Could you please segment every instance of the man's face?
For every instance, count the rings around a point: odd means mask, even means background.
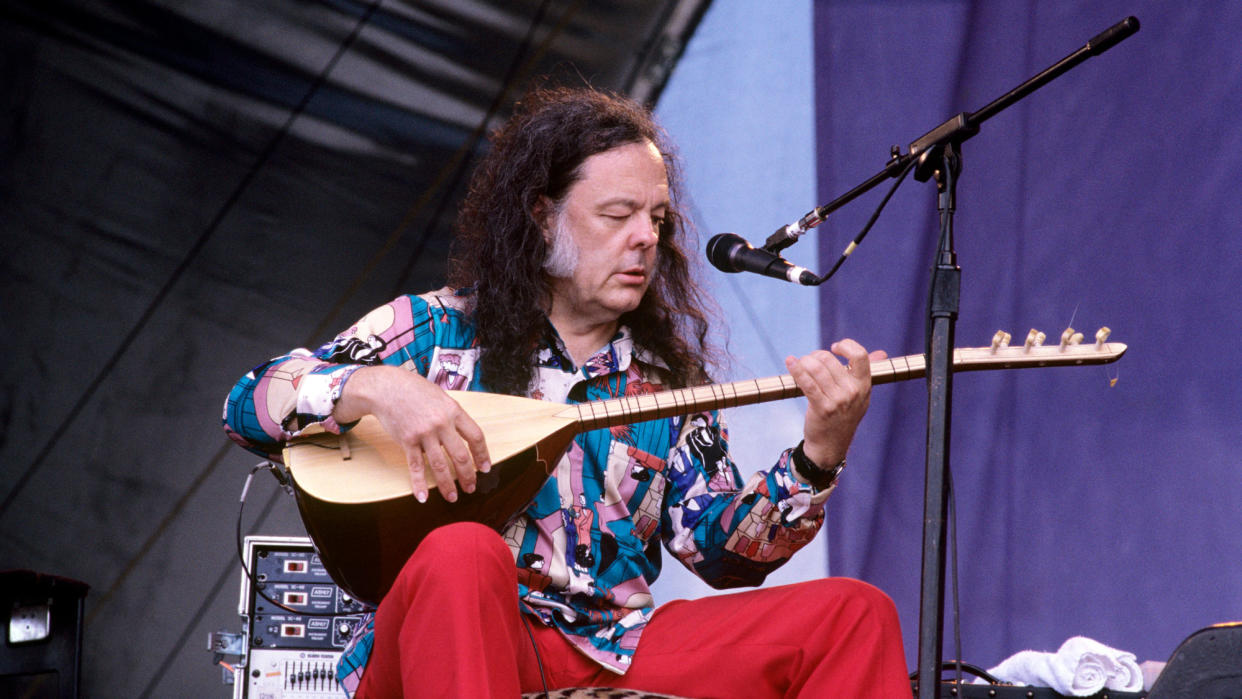
[[[669,209],[668,184],[664,161],[654,144],[648,141],[620,146],[588,157],[581,166],[582,176],[570,188],[559,208],[550,206],[545,227],[553,249],[547,268],[552,279],[553,315],[593,323],[609,323],[638,306],[649,285],[656,265],[659,227]]]

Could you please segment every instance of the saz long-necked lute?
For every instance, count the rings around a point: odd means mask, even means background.
[[[801,395],[791,376],[785,375],[629,396],[570,405],[489,393],[450,391],[451,395],[482,428],[493,467],[488,474],[479,473],[476,491],[451,504],[433,492],[425,504],[414,499],[404,453],[372,416],[365,416],[353,429],[340,436],[320,431],[290,440],[283,453],[303,520],[329,574],[345,591],[364,602],[377,603],[387,591],[407,558],[426,534],[440,525],[460,521],[478,521],[499,530],[534,497],[575,435],[585,431],[703,411],[785,399]],[[1043,345],[1043,334],[1032,330],[1023,346],[1009,346],[1008,333],[998,333],[990,347],[954,349],[953,372],[1109,363],[1123,356],[1126,345],[1107,341],[1107,327],[1098,333],[1094,344],[1081,344],[1081,334],[1066,330],[1059,345]],[[924,377],[925,356],[912,355],[871,362],[873,385]]]

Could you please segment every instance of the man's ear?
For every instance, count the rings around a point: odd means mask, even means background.
[[[550,245],[552,240],[552,232],[554,228],[555,204],[545,195],[541,195],[533,205],[531,213],[534,220],[541,231],[546,243]]]

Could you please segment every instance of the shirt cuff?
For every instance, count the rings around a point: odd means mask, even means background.
[[[794,466],[793,459],[794,448],[790,448],[783,453],[780,460],[780,466],[784,468],[793,482],[810,493],[811,497],[811,504],[816,505],[824,503],[835,489],[840,479],[836,479],[825,488],[821,489],[805,480]]]
[[[363,365],[339,365],[329,371],[318,370],[305,374],[301,377],[297,392],[296,411],[303,419],[298,421],[304,424],[317,423],[330,432],[338,434],[352,426],[338,424],[333,415],[333,410],[341,396],[348,379]]]

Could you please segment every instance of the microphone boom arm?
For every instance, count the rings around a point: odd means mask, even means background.
[[[899,146],[892,146],[889,161],[882,170],[827,204],[813,209],[795,222],[784,226],[767,238],[763,248],[775,254],[796,242],[799,237],[825,220],[830,214],[887,179],[897,177],[916,159],[921,160],[914,176],[920,181],[925,181],[942,162],[932,151],[936,151],[951,143],[959,145],[978,133],[981,124],[1037,89],[1091,57],[1098,55],[1137,32],[1140,26],[1138,19],[1130,16],[1095,36],[1077,50],[976,111],[959,113],[909,144],[908,153],[902,154]]]

